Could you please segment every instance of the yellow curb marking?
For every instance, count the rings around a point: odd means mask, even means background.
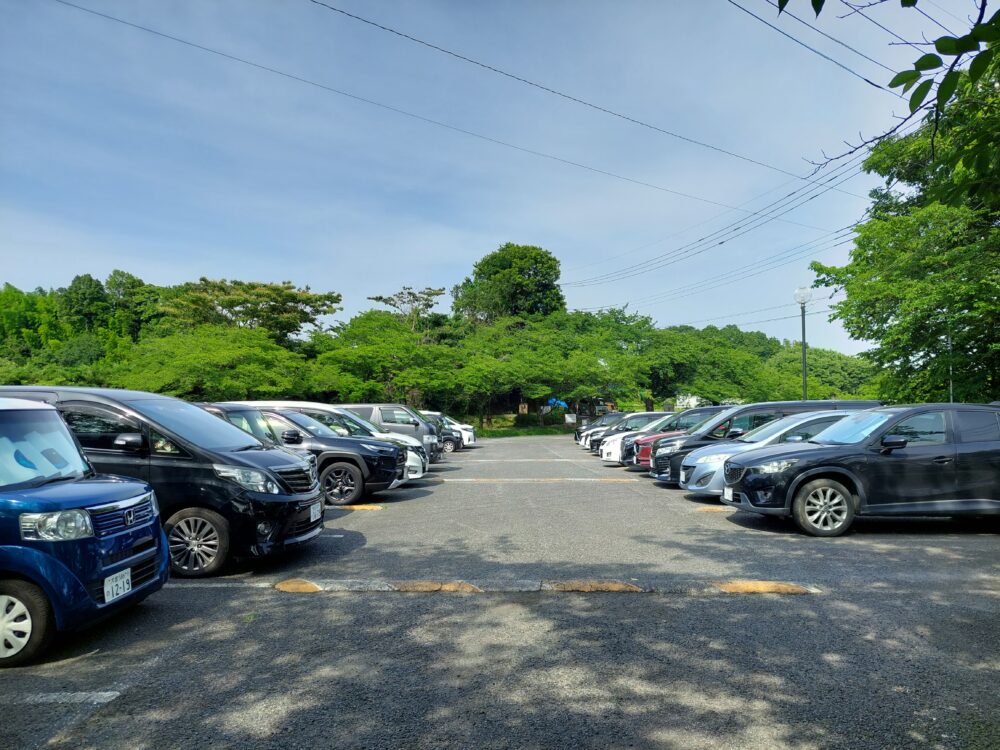
[[[708,506],[697,508],[695,512],[708,513],[726,513],[737,510],[736,509],[728,507]]]
[[[632,584],[616,581],[582,580],[568,580],[564,581],[550,581],[546,584],[555,591],[566,592],[580,592],[584,593],[599,592],[619,592],[642,593],[643,589]]]
[[[280,591],[294,593],[313,593],[323,591],[316,583],[302,579],[290,579],[275,584],[274,588]]]
[[[726,582],[713,582],[713,586],[726,593],[743,594],[773,593],[778,594],[807,594],[811,593],[808,589],[802,586],[783,582],[752,580],[735,580]]]
[[[353,505],[344,505],[334,506],[328,509],[331,510],[359,510],[374,511],[383,509],[383,505],[373,504],[355,504]]]
[[[482,589],[472,584],[462,581],[450,581],[442,584],[441,591],[446,592],[473,593],[483,593]]]
[[[394,582],[390,583],[395,591],[407,593],[427,593],[438,592],[461,593],[483,593],[482,589],[472,584],[462,581],[454,581],[442,582],[427,580],[415,580]]]

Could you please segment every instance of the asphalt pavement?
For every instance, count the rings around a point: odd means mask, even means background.
[[[245,564],[212,581],[174,581],[139,607],[90,631],[66,636],[39,664],[0,673],[0,748],[337,747],[1000,748],[1000,527],[994,522],[864,520],[842,539],[809,539],[781,521],[760,519],[664,487],[634,472],[604,466],[564,437],[493,440],[452,456],[422,480],[366,501],[367,508],[330,511],[321,539],[302,551],[275,560]],[[718,585],[747,580],[798,584],[809,594],[724,594]],[[393,588],[464,581],[471,593],[401,593]],[[575,593],[558,590],[619,584],[638,593]],[[292,579],[317,593],[289,593],[273,588]]]

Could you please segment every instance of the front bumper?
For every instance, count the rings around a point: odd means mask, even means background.
[[[605,444],[601,444],[600,455],[601,460],[609,462],[617,462],[620,460],[621,452],[621,444],[613,442],[609,445]]]
[[[682,463],[680,474],[678,481],[679,487],[692,493],[716,496],[721,495],[725,486],[721,463],[688,465]]]
[[[670,483],[678,483],[678,478],[677,473],[672,470],[672,454],[666,454],[668,455],[654,456],[650,465],[650,476],[660,481]]]

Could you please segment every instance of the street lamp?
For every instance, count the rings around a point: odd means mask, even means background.
[[[807,287],[800,287],[795,290],[793,297],[796,303],[800,304],[801,316],[801,328],[802,334],[801,338],[802,364],[802,381],[803,401],[807,400],[807,370],[806,347],[806,334],[805,311],[806,305],[812,298],[812,291]]]

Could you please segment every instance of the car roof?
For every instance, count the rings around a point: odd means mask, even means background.
[[[24,399],[0,397],[0,411],[27,410],[54,410],[53,406],[47,403],[32,400]]]
[[[63,386],[0,386],[0,396],[7,394],[27,394],[38,395],[42,401],[75,399],[117,402],[124,403],[143,400],[169,400],[175,397],[147,392],[122,389]]]

